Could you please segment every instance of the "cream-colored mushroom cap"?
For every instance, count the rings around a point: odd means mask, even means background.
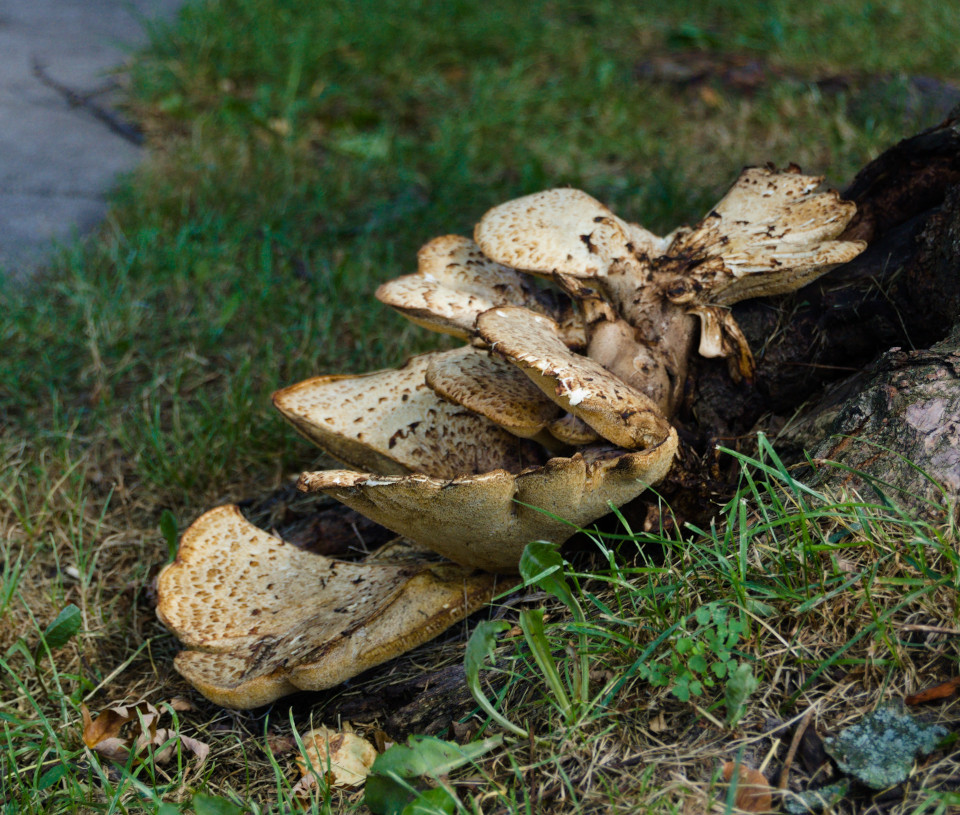
[[[638,449],[655,447],[665,439],[669,431],[669,424],[649,397],[628,385],[595,361],[571,352],[561,340],[555,324],[547,318],[516,307],[490,309],[478,318],[478,332],[494,352],[521,368],[546,395],[566,410],[581,419],[602,437],[623,448]]]
[[[255,708],[299,689],[326,689],[431,639],[490,599],[496,582],[492,575],[474,574],[452,564],[425,563],[411,560],[346,563],[303,551],[247,523],[236,506],[223,506],[205,513],[184,533],[176,561],[164,569],[158,580],[158,617],[191,649],[178,655],[175,668],[212,702],[234,708]]]
[[[661,240],[637,225],[626,223],[600,202],[582,191],[573,189],[553,189],[518,198],[493,208],[485,214],[475,229],[474,238],[485,255],[503,264],[526,271],[543,274],[562,274],[577,277],[601,277],[606,274],[611,263],[617,259],[636,254],[660,254]]]
[[[730,305],[750,297],[771,296],[794,291],[838,265],[856,257],[866,245],[861,241],[835,241],[857,210],[854,203],[842,200],[835,191],[815,192],[823,178],[803,175],[797,171],[779,172],[755,167],[745,169],[727,194],[694,229],[677,237],[657,265],[657,273],[677,275],[664,284],[667,296],[674,302],[701,305]]]
[[[393,475],[419,471],[443,478],[504,467],[515,472],[544,460],[535,446],[515,437],[487,419],[441,398],[426,384],[425,375],[430,364],[451,351],[414,356],[403,367],[363,375],[315,377],[274,393],[273,403],[297,430],[337,459],[351,466]]]
[[[558,405],[544,395],[519,368],[509,363],[491,356],[487,351],[468,346],[444,355],[436,355],[427,368],[426,377],[427,384],[442,397],[489,419],[519,437],[532,437],[541,432],[547,424],[557,418],[561,411]]]
[[[663,478],[669,469],[678,446],[676,432],[669,428],[660,444],[650,449],[634,453],[605,446],[585,450],[569,458],[552,458],[543,466],[515,475],[502,470],[447,481],[420,475],[393,477],[343,471],[304,472],[298,486],[305,491],[327,493],[373,520],[458,563],[495,572],[516,573],[524,546],[533,539],[562,543],[579,528],[610,512],[610,505],[621,506]]]
[[[473,336],[476,317],[485,310],[500,305],[519,305],[550,316],[563,324],[567,341],[576,346],[584,345],[583,325],[568,303],[550,293],[539,290],[529,277],[485,257],[473,241],[456,235],[447,235],[430,241],[418,252],[418,272],[386,282],[377,289],[376,297],[414,322],[429,329],[467,339]]]

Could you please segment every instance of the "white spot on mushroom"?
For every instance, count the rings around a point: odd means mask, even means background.
[[[569,402],[571,406],[579,405],[584,399],[589,397],[590,393],[586,388],[578,387],[569,393],[568,396]]]

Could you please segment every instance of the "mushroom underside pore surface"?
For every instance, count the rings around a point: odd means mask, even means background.
[[[402,536],[386,553],[348,564],[305,552],[247,523],[234,506],[205,513],[184,535],[178,557],[160,576],[158,615],[189,648],[177,657],[176,668],[208,698],[229,707],[255,707],[297,690],[327,688],[430,639],[486,602],[495,590],[495,573],[515,574],[524,545],[532,540],[565,541],[571,534],[665,478],[679,446],[671,420],[685,390],[689,355],[726,358],[732,378],[751,380],[753,353],[728,308],[742,299],[791,292],[863,250],[863,242],[837,240],[856,208],[793,167],[783,172],[749,167],[701,223],[661,238],[619,217],[587,193],[566,189],[544,191],[493,208],[478,223],[473,238],[439,237],[419,251],[417,273],[382,284],[376,297],[419,325],[468,341],[465,347],[415,356],[400,368],[359,375],[319,376],[276,392],[274,405],[299,432],[349,468],[303,473],[298,487],[331,496]],[[420,546],[455,562],[425,561]]]

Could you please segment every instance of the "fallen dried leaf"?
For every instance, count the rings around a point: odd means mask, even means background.
[[[153,760],[159,764],[164,764],[171,760],[175,754],[176,742],[179,741],[180,745],[199,759],[198,766],[203,764],[211,750],[209,745],[196,739],[178,734],[175,730],[164,728],[156,731],[152,738],[148,740],[142,736],[137,740],[137,748],[138,752],[148,747],[156,747],[163,748],[154,753]]]
[[[316,774],[321,774],[327,787],[355,787],[363,784],[377,755],[377,751],[372,744],[365,739],[350,733],[340,733],[321,726],[309,732],[304,738],[305,756],[297,757],[296,762],[303,776],[294,789],[294,793],[301,794],[315,787],[319,780]]]
[[[113,706],[101,712],[96,719],[92,719],[89,710],[85,705],[80,706],[83,720],[83,730],[82,737],[86,746],[99,752],[98,745],[109,739],[117,739],[124,725],[138,718],[143,722],[143,726],[151,731],[155,731],[155,724],[160,712],[149,702],[140,702],[133,705]],[[126,740],[129,746],[130,740]]]
[[[725,762],[723,769],[723,777],[726,782],[731,782],[736,771],[737,776],[736,785],[735,806],[745,811],[757,813],[769,811],[772,807],[772,799],[771,788],[767,779],[759,770],[732,762]]]
[[[169,702],[170,707],[177,712],[189,712],[195,709],[194,705],[187,700],[178,697],[174,697]]]
[[[132,705],[113,706],[103,711],[94,720],[85,704],[81,706],[83,728],[82,737],[85,745],[102,757],[118,763],[127,763],[132,752],[140,752],[149,748],[167,745],[153,755],[153,761],[163,764],[173,756],[175,745],[166,743],[178,739],[182,746],[199,758],[202,765],[210,751],[209,745],[192,738],[180,735],[174,730],[166,728],[158,729],[157,724],[161,714],[153,704],[143,701]],[[125,725],[136,724],[125,737],[120,734]]]
[[[266,744],[270,752],[277,754],[287,753],[291,752],[297,748],[297,742],[293,735],[284,735],[273,733],[268,733],[266,737]]]
[[[913,695],[906,697],[904,701],[908,705],[912,706],[945,699],[949,698],[955,694],[960,690],[960,677],[954,677],[933,687],[927,688]]]

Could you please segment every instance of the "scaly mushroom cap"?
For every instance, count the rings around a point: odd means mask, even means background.
[[[478,332],[494,352],[520,367],[546,395],[566,410],[581,419],[604,438],[625,449],[653,448],[665,439],[669,431],[669,424],[649,397],[628,385],[594,360],[572,353],[561,340],[555,323],[544,317],[516,307],[490,309],[478,318]]]
[[[441,397],[487,418],[517,436],[528,438],[538,435],[547,424],[558,418],[561,412],[560,407],[542,393],[520,369],[509,363],[494,357],[484,350],[468,346],[443,355],[435,355],[426,371],[426,383]]]
[[[574,277],[603,277],[616,259],[637,254],[661,254],[662,240],[641,227],[622,220],[597,200],[582,191],[573,189],[553,189],[522,197],[497,206],[487,212],[476,227],[474,237],[484,254],[500,263],[533,273],[568,275]]]
[[[513,269],[495,262],[484,256],[477,245],[469,239],[454,235],[433,239],[418,252],[418,272],[386,282],[377,289],[376,297],[417,324],[432,330],[466,339],[473,337],[476,317],[485,310],[499,305],[519,305],[549,316],[563,325],[566,340],[576,347],[582,347],[585,343],[583,324],[569,303],[538,289],[530,280]]]
[[[492,575],[475,574],[449,563],[427,563],[403,556],[396,561],[345,563],[303,551],[247,523],[236,506],[223,506],[205,513],[183,534],[177,559],[159,574],[157,615],[191,650],[179,653],[174,666],[189,682],[214,703],[233,708],[254,708],[300,689],[316,690],[330,687],[426,642],[491,599],[496,580]]]
[[[305,472],[301,477],[298,487],[306,492],[324,492],[379,523],[460,564],[496,572],[515,573],[525,544],[535,539],[562,543],[580,528],[639,495],[648,486],[661,480],[669,469],[678,445],[677,434],[670,426],[661,441],[650,449],[634,453],[603,446],[588,448],[569,458],[552,458],[543,466],[516,475],[500,470],[452,480],[442,480],[423,475],[391,477],[346,471]]]
[[[439,397],[424,380],[429,364],[457,351],[422,354],[412,358],[401,368],[354,376],[328,376],[313,378],[274,393],[274,404],[299,432],[347,465],[393,475],[422,472],[442,478],[506,467],[515,472],[544,461],[538,450],[485,418]]]
[[[854,203],[841,200],[837,191],[815,192],[824,179],[803,175],[793,166],[785,173],[754,167],[745,169],[725,197],[694,229],[678,236],[655,265],[659,274],[665,276],[664,291],[673,303],[728,306],[748,298],[784,294],[802,287],[831,269],[856,257],[866,247],[863,241],[835,241],[857,210]]]

